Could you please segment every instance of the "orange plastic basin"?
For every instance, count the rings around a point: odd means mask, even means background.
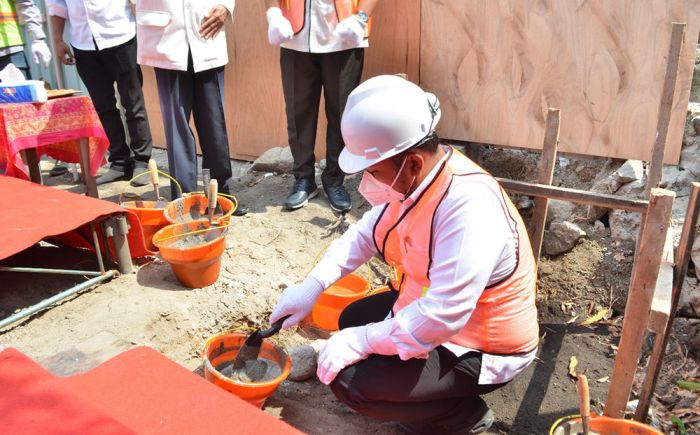
[[[204,219],[208,219],[207,207],[208,202],[204,194],[194,193],[196,194],[186,194],[168,204],[164,211],[165,219],[170,223],[180,223]],[[233,202],[227,198],[221,196],[217,196],[217,202],[223,213],[223,216],[219,215],[214,218],[214,221],[224,224],[228,224],[231,216],[235,210]]]
[[[221,256],[225,249],[225,228],[212,230],[215,234],[215,238],[208,242],[186,247],[175,246],[179,239],[171,237],[194,231],[210,228],[208,221],[197,221],[169,225],[158,231],[153,237],[153,243],[158,248],[163,259],[169,263],[178,280],[188,288],[199,288],[213,284],[218,279],[221,265]],[[199,235],[208,235],[208,231]]]
[[[591,432],[602,435],[663,435],[663,433],[645,424],[635,421],[603,416],[591,415],[589,426]],[[582,432],[581,417],[577,417],[565,418],[561,419],[554,424],[550,430],[550,435],[563,435],[569,433],[573,433]]]
[[[155,208],[156,201],[128,201],[120,203],[122,207],[136,214],[141,224],[144,237],[144,241],[148,249],[155,252],[157,249],[152,240],[154,234],[169,223],[164,216],[164,208]]]
[[[215,369],[233,361],[248,336],[244,334],[234,333],[223,333],[214,336],[207,341],[203,352],[204,373],[207,380],[256,406],[262,408],[267,398],[275,392],[281,382],[285,380],[291,371],[291,360],[282,348],[267,340],[263,340],[259,357],[274,361],[281,369],[281,374],[274,379],[263,382],[248,383],[235,380],[224,375]]]
[[[317,300],[310,314],[310,320],[313,325],[318,328],[327,331],[333,331],[338,330],[338,320],[342,311],[350,304],[369,295],[387,291],[389,287],[382,287],[371,291],[369,283],[359,275],[353,274],[349,274],[339,280],[323,292]]]

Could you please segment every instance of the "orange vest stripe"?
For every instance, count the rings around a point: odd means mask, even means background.
[[[292,26],[293,31],[296,36],[305,26],[306,14],[306,0],[281,0],[281,7],[283,16],[289,20]],[[336,17],[341,21],[357,12],[359,0],[335,0]],[[369,37],[371,25],[371,18],[365,36]]]
[[[500,282],[486,288],[481,295],[471,316],[464,328],[449,340],[455,344],[493,354],[514,354],[532,351],[537,346],[539,338],[535,300],[536,272],[535,263],[526,229],[516,208],[494,179],[476,164],[455,150],[450,150],[451,154],[438,171],[436,176],[411,206],[401,214],[401,203],[395,202],[387,205],[380,216],[374,230],[375,245],[388,264],[395,268],[401,277],[399,288],[400,293],[393,309],[395,313],[424,295],[430,289],[430,270],[432,263],[432,248],[434,220],[437,209],[449,191],[454,177],[465,176],[475,176],[483,178],[483,182],[498,195],[513,231],[518,236],[517,263],[511,275]]]

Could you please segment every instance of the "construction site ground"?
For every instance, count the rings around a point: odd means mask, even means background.
[[[245,171],[247,164],[240,164],[234,193],[252,209],[248,215],[231,220],[220,278],[214,285],[200,289],[186,289],[177,282],[168,264],[157,258],[142,261],[135,274],[125,275],[69,299],[0,332],[0,344],[16,347],[60,376],[84,371],[130,347],[142,345],[153,347],[188,369],[201,374],[203,342],[213,335],[226,330],[245,330],[264,325],[283,288],[302,280],[326,245],[339,234],[327,227],[338,219],[322,194],[306,207],[294,212],[283,211],[281,206],[294,180],[291,176]],[[553,258],[543,256],[539,269],[538,303],[542,341],[538,360],[511,384],[485,397],[498,418],[490,433],[545,434],[556,419],[577,412],[578,402],[575,384],[566,376],[570,357],[577,356],[579,372],[585,370],[591,382],[591,396],[598,411],[605,400],[620,330],[635,245],[612,243],[609,230],[580,222],[588,237],[570,252]],[[285,382],[266,404],[265,411],[310,434],[401,434],[395,423],[377,421],[362,417],[338,402],[327,387],[314,378],[303,383]],[[677,322],[658,389],[654,408],[665,417],[665,401],[686,400],[691,410],[695,402],[672,387],[674,381],[697,373],[697,359],[700,352],[700,321],[683,319]],[[5,317],[78,282],[81,278],[1,273],[0,317]],[[11,265],[97,269],[92,254],[43,244],[10,259]],[[537,157],[489,148],[485,165],[498,175],[520,179],[533,179]],[[588,188],[601,167],[603,160],[585,159],[577,163],[583,167],[573,180],[568,172],[557,171],[557,180],[568,187]],[[354,222],[370,207],[357,192],[359,177],[351,177],[346,181],[355,205],[347,220]],[[100,187],[102,199],[115,201],[128,183],[120,182]],[[309,340],[295,331],[284,331],[276,340],[289,347]],[[612,308],[612,317],[584,327],[579,323],[604,308]],[[79,190],[68,175],[50,179],[44,171],[46,182],[61,188]],[[383,268],[378,263],[371,278],[378,284]],[[156,151],[159,162],[164,162],[164,151]]]

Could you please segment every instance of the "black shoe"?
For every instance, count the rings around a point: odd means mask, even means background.
[[[147,163],[141,162],[135,162],[133,166],[132,178],[143,173],[148,172],[148,167]],[[144,186],[150,183],[150,178],[148,175],[144,175],[130,181],[130,185],[133,187],[139,187]]]
[[[291,194],[287,197],[284,205],[287,210],[294,210],[302,207],[308,204],[308,201],[318,195],[318,189],[315,182],[305,179],[298,179],[295,183]]]
[[[494,412],[480,399],[478,404],[471,410],[462,417],[448,425],[436,423],[429,424],[423,423],[400,423],[398,427],[406,433],[413,435],[431,435],[435,434],[456,435],[466,435],[479,434],[485,432],[493,425],[494,419]]]
[[[352,202],[350,197],[347,191],[343,185],[338,186],[330,187],[324,187],[325,193],[329,201],[331,208],[335,211],[339,213],[345,213],[352,209]]]
[[[62,175],[68,172],[68,168],[66,164],[60,161],[56,161],[56,163],[53,168],[49,171],[49,175],[50,177],[54,177]]]
[[[246,215],[249,211],[249,207],[241,203],[238,203],[238,204],[232,215],[238,217]]]
[[[108,169],[104,174],[96,178],[96,184],[99,185],[124,180],[127,176],[123,167],[119,166],[111,165]]]

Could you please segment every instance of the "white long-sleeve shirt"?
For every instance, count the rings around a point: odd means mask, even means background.
[[[117,46],[126,43],[135,37],[136,33],[135,20],[128,0],[46,0],[49,15],[61,17],[67,20],[70,25],[70,44],[77,49],[91,51],[96,50],[95,45],[100,50]]]
[[[395,354],[405,360],[411,358],[425,358],[428,352],[441,344],[459,356],[473,350],[451,343],[450,339],[466,325],[484,289],[508,276],[516,266],[518,238],[511,221],[504,211],[501,194],[495,182],[484,176],[455,177],[445,198],[436,210],[430,274],[431,285],[423,297],[411,303],[385,320],[368,326],[367,334],[369,343],[377,353],[388,355]],[[348,229],[345,234],[333,243],[310,275],[327,288],[340,278],[355,270],[377,253],[373,238],[374,227],[384,207],[379,205],[367,212],[359,222]],[[479,384],[495,384],[509,381],[526,368],[536,357],[536,349],[526,354],[510,356],[483,354]],[[411,206],[435,177],[439,169],[439,163],[412,194],[402,203],[402,211]]]
[[[41,14],[33,0],[13,0],[19,23],[25,26],[26,29],[32,40],[42,40],[46,38],[43,28]],[[24,46],[20,45],[14,46],[0,48],[0,56],[4,56],[22,51],[24,50]]]
[[[335,4],[335,0],[306,0],[305,9],[306,14],[303,29],[290,40],[281,44],[281,47],[298,51],[310,53],[325,53],[336,52],[356,48],[365,48],[370,45],[366,37],[359,45],[349,44],[334,34],[335,29],[339,21],[336,11]]]

